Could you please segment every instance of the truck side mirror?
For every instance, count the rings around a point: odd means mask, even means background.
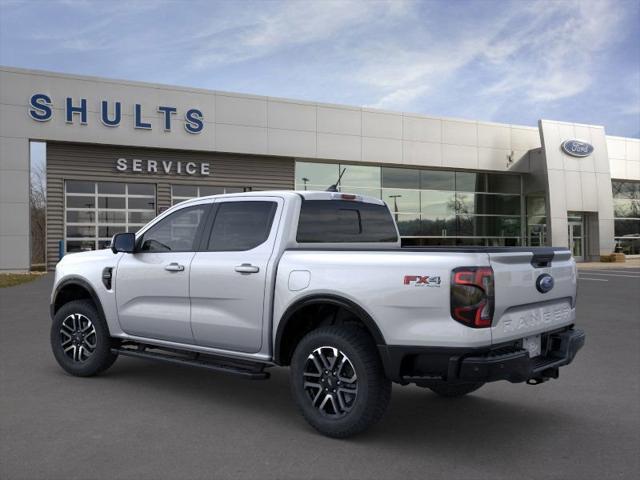
[[[114,254],[119,252],[128,253],[134,253],[135,249],[135,245],[136,241],[134,233],[130,233],[119,233],[115,235],[112,239],[111,244],[111,249]]]

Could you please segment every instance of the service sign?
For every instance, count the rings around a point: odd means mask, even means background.
[[[578,157],[586,157],[590,155],[594,151],[594,147],[590,144],[584,141],[573,139],[564,141],[561,145],[562,150],[567,154],[571,156]]]
[[[117,158],[115,167],[117,172],[122,173],[140,173],[153,174],[176,175],[199,176],[210,176],[210,165],[207,161],[198,163],[189,161],[161,160],[153,160]]]

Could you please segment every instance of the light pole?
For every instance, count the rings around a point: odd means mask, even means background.
[[[307,190],[307,186],[306,186],[309,181],[309,179],[305,177],[303,177],[302,180],[304,185],[304,189],[305,191]]]
[[[388,197],[393,199],[394,206],[394,210],[396,223],[398,222],[398,213],[397,198],[399,198],[403,196],[399,194],[395,194],[397,195],[388,195],[390,196]]]

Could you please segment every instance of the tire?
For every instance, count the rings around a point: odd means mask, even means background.
[[[477,390],[485,384],[481,382],[467,383],[456,383],[448,384],[443,382],[441,383],[429,385],[429,389],[440,396],[450,398],[463,396]]]
[[[67,372],[75,376],[86,377],[96,375],[108,369],[115,361],[118,355],[111,352],[111,348],[115,342],[110,336],[105,320],[99,314],[95,306],[91,301],[83,300],[76,300],[63,305],[55,315],[52,324],[50,338],[53,353],[59,365]]]
[[[391,382],[385,377],[382,364],[375,346],[368,333],[355,326],[326,326],[313,331],[304,336],[295,349],[292,359],[290,370],[292,395],[303,416],[311,426],[324,435],[335,438],[344,438],[363,432],[382,418],[389,404],[391,393]],[[320,365],[328,368],[317,370]]]

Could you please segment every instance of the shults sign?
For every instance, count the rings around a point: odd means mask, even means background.
[[[183,112],[178,112],[177,107],[160,105],[156,108],[159,123],[165,132],[170,132],[172,128],[172,121],[178,113],[183,117],[185,130],[191,134],[200,134],[204,128],[204,117],[202,111],[196,108],[190,108]],[[54,113],[54,105],[51,97],[43,93],[35,93],[30,97],[28,114],[34,121],[45,122],[52,120]],[[64,116],[67,124],[73,124],[77,121],[82,125],[88,125],[88,107],[86,98],[80,98],[66,97],[64,105]],[[119,127],[123,121],[123,102],[102,100],[99,109],[99,119],[105,126],[113,128]],[[152,122],[143,120],[145,113],[141,104],[137,103],[127,107],[132,109],[133,121],[131,126],[135,129],[151,130],[155,127]]]

